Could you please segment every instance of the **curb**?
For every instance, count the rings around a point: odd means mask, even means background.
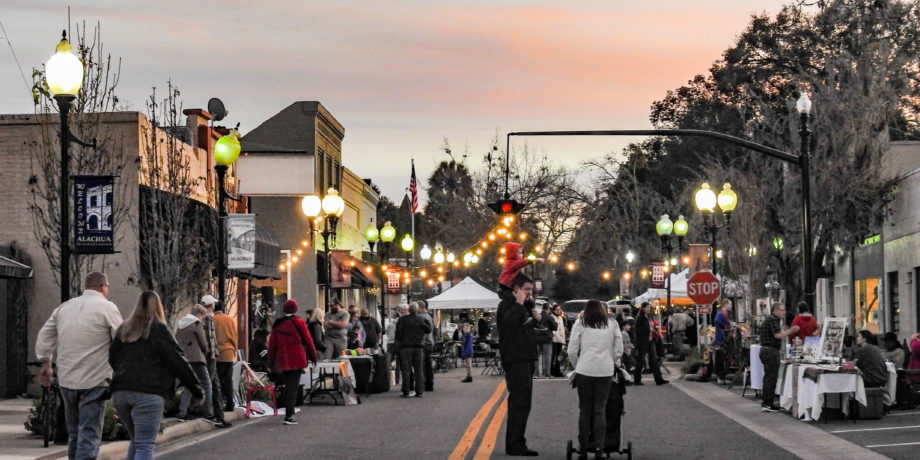
[[[174,422],[164,428],[163,433],[157,437],[155,445],[158,446],[174,440],[202,433],[218,430],[213,424],[200,419],[184,422]],[[128,440],[103,443],[100,448],[97,460],[120,460],[125,458],[130,444]],[[244,419],[244,409],[236,408],[232,413],[228,412],[223,413],[226,421],[233,422]],[[41,457],[41,459],[67,459],[67,448],[61,452]]]

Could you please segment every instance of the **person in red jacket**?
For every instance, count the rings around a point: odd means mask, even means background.
[[[523,268],[532,262],[528,259],[524,258],[522,245],[514,242],[508,242],[503,245],[505,259],[502,272],[498,279],[499,285],[499,296],[503,301],[506,297],[510,299],[512,297],[511,284],[517,275],[522,272]],[[533,261],[544,262],[543,258],[538,258]]]
[[[790,327],[795,326],[799,326],[799,332],[793,337],[798,337],[804,341],[805,337],[813,336],[818,328],[817,321],[811,313],[808,304],[801,300],[797,305],[798,314],[791,323]]]
[[[297,393],[301,374],[307,366],[307,359],[316,364],[317,355],[313,340],[302,319],[294,315],[299,310],[296,300],[290,299],[284,303],[282,308],[284,316],[274,322],[269,340],[268,351],[266,359],[266,366],[271,372],[280,373],[281,377],[279,382],[282,387],[281,400],[285,408],[285,417],[283,423],[287,425],[297,425],[293,417]]]

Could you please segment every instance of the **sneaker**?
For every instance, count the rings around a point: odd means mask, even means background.
[[[179,422],[185,422],[193,419],[193,417],[189,417],[188,415],[180,415],[175,419]]]
[[[283,422],[284,425],[297,425],[298,423],[297,421],[292,418],[285,418]]]
[[[225,421],[222,421],[215,424],[216,429],[217,428],[228,428],[232,426],[233,425],[229,422]]]
[[[761,411],[764,412],[777,412],[781,410],[780,408],[774,405],[762,405],[761,407]]]
[[[669,381],[667,380],[656,381],[656,385],[664,385],[669,383]]]
[[[423,394],[415,394],[414,397],[419,398],[423,397]]]
[[[717,379],[717,384],[720,385],[725,385],[727,384],[727,380],[723,379]]]
[[[473,381],[472,377],[470,376],[468,376],[460,382],[464,383],[468,383]]]
[[[207,422],[212,424],[217,425],[221,423],[221,421],[216,418],[217,417],[211,416],[209,417],[204,417],[203,420]]]
[[[414,391],[410,391],[407,397],[409,397],[416,396],[416,392]]]

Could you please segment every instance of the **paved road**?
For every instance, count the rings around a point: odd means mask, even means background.
[[[473,384],[461,384],[462,370],[436,375],[435,391],[420,398],[402,399],[397,391],[365,398],[362,405],[348,407],[325,405],[304,406],[297,416],[300,425],[283,426],[280,418],[268,417],[214,432],[210,437],[159,447],[159,459],[262,459],[297,458],[391,459],[504,458],[504,401],[503,381],[500,377],[475,375]],[[819,441],[816,447],[807,445],[813,434],[818,433],[852,453],[853,445],[782,414],[762,414],[754,403],[709,384],[685,382],[659,387],[648,381],[645,386],[628,388],[626,403],[625,436],[633,443],[635,459],[698,458],[702,459],[795,458],[829,458]],[[527,432],[530,446],[546,458],[565,458],[564,445],[577,434],[577,395],[565,379],[535,380],[534,406]],[[766,438],[748,428],[760,429],[765,426]]]

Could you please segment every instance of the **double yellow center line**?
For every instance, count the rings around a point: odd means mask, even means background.
[[[507,397],[505,393],[506,384],[503,379],[497,386],[490,398],[484,403],[468,426],[448,460],[464,460],[472,448],[484,422],[488,419],[494,408],[498,406],[486,429],[479,446],[474,456],[474,460],[488,459],[492,453],[494,449],[498,432],[507,412]]]

